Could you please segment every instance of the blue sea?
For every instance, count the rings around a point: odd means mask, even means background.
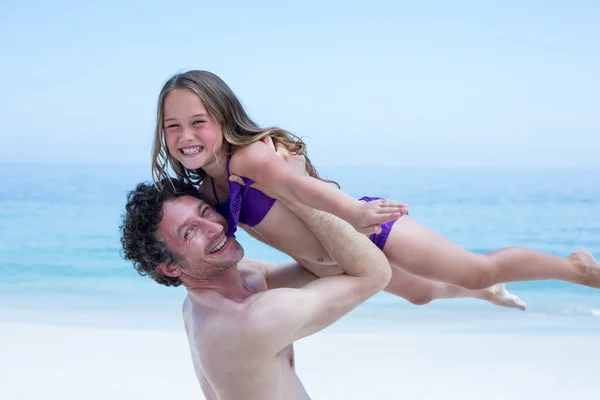
[[[119,226],[127,192],[138,182],[151,179],[147,165],[27,165],[3,164],[0,173],[0,250],[2,254],[0,261],[0,319],[6,321],[32,320],[51,323],[91,324],[99,320],[111,320],[117,325],[131,323],[131,312],[159,324],[152,316],[159,315],[173,324],[179,324],[179,309],[185,289],[163,287],[138,274],[120,255]],[[486,252],[508,246],[521,246],[566,256],[576,247],[585,246],[598,258],[600,254],[600,170],[564,169],[407,168],[403,167],[338,167],[319,167],[321,175],[339,182],[344,190],[355,197],[366,195],[391,198],[408,203],[412,217],[473,252]],[[438,301],[420,308],[385,293],[379,294],[360,307],[354,314],[358,319],[347,318],[346,327],[356,323],[372,327],[381,324],[380,318],[400,324],[410,316],[413,328],[431,326],[432,318],[445,317],[484,329],[478,321],[485,320],[489,329],[504,328],[513,323],[521,329],[543,329],[541,322],[551,318],[569,328],[578,327],[585,331],[600,332],[600,291],[555,281],[508,283],[508,288],[528,303],[528,311],[505,310],[480,301],[468,299]],[[256,241],[241,232],[238,237],[248,256],[276,262],[287,260],[287,256]]]

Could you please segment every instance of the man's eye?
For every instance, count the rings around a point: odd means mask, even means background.
[[[205,207],[202,211],[201,217],[202,215],[202,217],[206,216],[211,213],[212,207],[206,206],[208,207]]]
[[[184,239],[187,240],[189,235],[191,234],[192,230],[192,228],[188,228],[190,229],[187,229],[184,235]]]

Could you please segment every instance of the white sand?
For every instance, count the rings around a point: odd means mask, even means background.
[[[596,336],[470,335],[383,335],[330,333],[324,332],[296,343],[298,373],[313,399],[475,399],[479,400],[510,399],[595,399],[600,397],[600,338]],[[0,399],[50,399],[72,400],[89,399],[203,399],[194,375],[184,332],[135,329],[80,328],[30,324],[4,323],[0,326]]]

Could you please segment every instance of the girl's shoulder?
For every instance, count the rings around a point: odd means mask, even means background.
[[[233,149],[231,159],[238,158],[242,158],[246,157],[251,156],[258,153],[259,154],[269,149],[267,145],[261,141],[257,141],[246,146],[240,147]]]
[[[269,157],[275,154],[266,144],[261,141],[257,141],[247,146],[234,149],[230,161],[230,169],[238,171],[241,170],[254,167],[258,165]]]

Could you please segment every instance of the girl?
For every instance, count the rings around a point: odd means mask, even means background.
[[[236,96],[220,78],[206,71],[189,71],[175,76],[166,82],[159,97],[152,166],[154,183],[166,176],[169,165],[179,178],[199,185],[202,193],[229,220],[228,236],[234,236],[238,224],[252,236],[292,256],[308,269],[320,276],[335,272],[332,260],[312,233],[280,202],[251,187],[254,182],[276,196],[300,203],[335,215],[349,222],[359,231],[370,235],[371,240],[382,250],[394,267],[392,280],[386,290],[417,304],[424,304],[437,298],[474,297],[490,301],[496,304],[524,309],[524,305],[519,299],[505,291],[499,283],[517,281],[555,279],[600,288],[600,265],[588,251],[580,248],[565,258],[523,248],[508,248],[485,254],[475,254],[463,249],[439,234],[421,225],[407,215],[407,206],[392,201],[369,197],[356,200],[321,178],[306,156],[306,174],[300,175],[262,140],[269,135],[276,145],[282,145],[292,154],[306,155],[305,144],[295,135],[278,128],[262,129],[249,118]],[[246,186],[235,183],[233,175],[242,176]]]

